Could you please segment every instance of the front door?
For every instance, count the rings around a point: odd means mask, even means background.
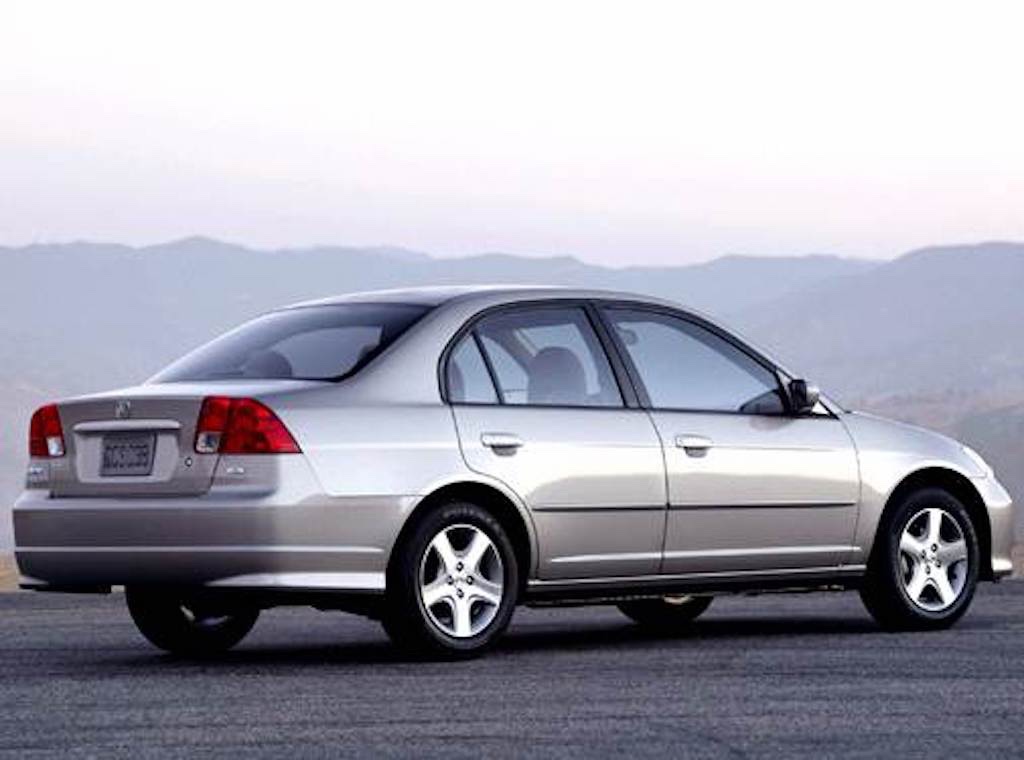
[[[642,409],[626,407],[620,385],[586,310],[580,305],[557,304],[518,306],[483,316],[451,352],[447,370],[447,394],[453,409],[464,458],[470,468],[500,480],[521,496],[531,511],[539,543],[539,575],[542,580],[656,574],[660,564],[666,505],[666,489],[661,444],[648,415]]]
[[[838,566],[851,549],[857,518],[859,478],[855,449],[843,424],[823,408],[802,416],[789,414],[776,370],[745,347],[714,328],[681,314],[633,307],[609,307],[603,312],[632,366],[665,449],[669,503],[662,571],[666,573],[726,572],[822,568]]]

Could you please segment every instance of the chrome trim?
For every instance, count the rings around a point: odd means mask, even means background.
[[[698,450],[703,451],[714,447],[713,441],[709,438],[699,435],[684,434],[675,436],[675,447],[687,450]]]
[[[551,564],[562,563],[583,563],[609,561],[631,561],[656,560],[661,558],[661,552],[637,552],[633,553],[596,554],[578,555],[572,555],[554,558],[549,561]]]
[[[140,430],[155,431],[163,430],[168,431],[176,431],[181,429],[181,423],[173,420],[151,419],[133,419],[127,420],[89,421],[77,423],[72,429],[77,433],[115,432]]]
[[[490,433],[483,433],[481,436],[481,444],[489,448],[496,449],[516,449],[520,448],[524,445],[524,441],[518,435],[511,433],[494,432]]]
[[[756,556],[773,556],[795,554],[809,554],[859,551],[859,547],[842,545],[825,545],[821,546],[800,546],[766,547],[685,551],[667,551],[662,555],[667,559]]]
[[[340,590],[352,590],[382,592],[385,590],[385,574],[373,572],[283,572],[281,573],[265,573],[234,576],[209,582],[203,585],[213,588],[274,588]]]

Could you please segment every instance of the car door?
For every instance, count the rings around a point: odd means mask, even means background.
[[[464,458],[471,469],[500,480],[520,496],[531,511],[539,541],[539,578],[557,579],[640,575],[656,573],[660,564],[666,505],[666,489],[660,440],[647,414],[635,402],[628,407],[622,390],[628,383],[621,365],[613,365],[584,304],[551,302],[500,309],[472,322],[450,352],[446,367],[447,399],[451,402]]]
[[[843,424],[822,407],[802,416],[790,414],[777,370],[759,355],[717,328],[683,313],[636,306],[607,306],[601,309],[660,435],[665,451],[669,502],[662,572],[675,573],[800,569],[836,566],[850,550],[856,526],[860,478],[854,446]]]

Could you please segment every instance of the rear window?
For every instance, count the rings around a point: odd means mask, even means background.
[[[154,377],[153,382],[201,381],[239,378],[333,380],[342,379],[353,374],[386,348],[428,311],[427,307],[408,304],[345,304],[294,308],[264,315],[229,332],[183,357]]]

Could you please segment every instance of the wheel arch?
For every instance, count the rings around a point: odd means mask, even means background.
[[[535,532],[524,507],[498,487],[484,482],[464,480],[446,484],[435,489],[421,499],[407,517],[392,547],[392,551],[388,561],[388,576],[393,565],[396,548],[402,545],[421,517],[441,505],[455,501],[467,501],[488,510],[501,524],[508,534],[520,569],[521,592],[532,574],[537,553]]]
[[[932,466],[917,470],[905,476],[889,494],[875,529],[872,545],[872,557],[879,544],[878,537],[890,515],[907,494],[923,488],[941,488],[955,497],[965,506],[977,532],[981,565],[979,569],[979,578],[983,580],[992,580],[994,576],[991,561],[991,526],[986,505],[981,495],[968,478],[955,470],[936,466]]]

